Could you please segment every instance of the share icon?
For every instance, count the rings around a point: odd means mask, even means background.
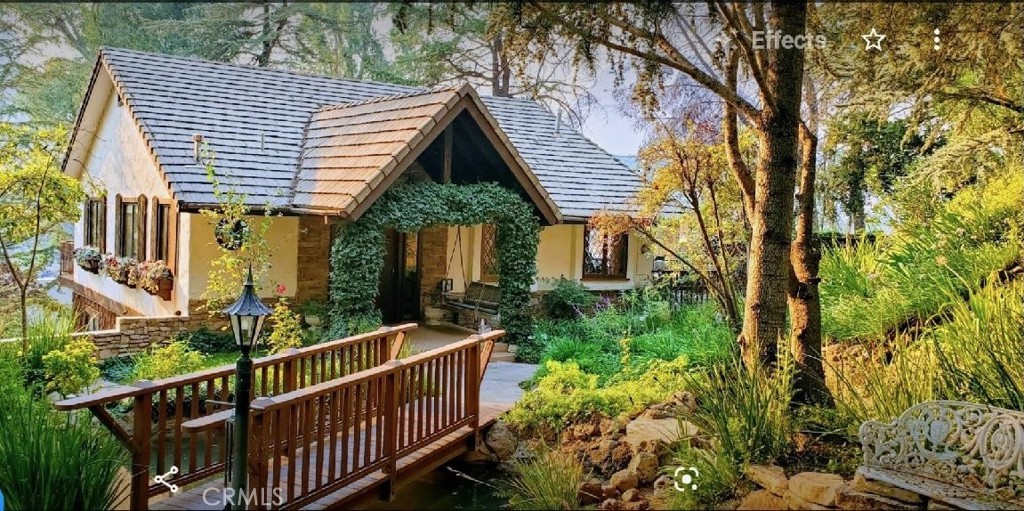
[[[169,471],[163,474],[158,475],[154,476],[154,482],[166,486],[172,493],[176,493],[179,489],[178,485],[168,482],[167,480],[179,472],[178,467],[172,465]]]

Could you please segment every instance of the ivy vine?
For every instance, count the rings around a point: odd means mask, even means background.
[[[532,320],[527,311],[531,295],[530,289],[536,274],[536,259],[540,227],[532,207],[514,192],[491,183],[463,185],[411,182],[390,188],[355,222],[344,227],[333,243],[331,253],[330,293],[332,330],[351,334],[357,325],[379,324],[381,315],[375,304],[386,249],[385,232],[389,227],[408,234],[434,226],[469,226],[479,224],[495,224],[497,228],[497,252],[501,301],[499,310],[502,325],[512,343],[522,340],[532,333]]]

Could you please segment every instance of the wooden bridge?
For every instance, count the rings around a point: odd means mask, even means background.
[[[254,360],[254,400],[251,407],[247,495],[249,508],[292,509],[348,508],[371,497],[393,498],[397,487],[476,447],[482,428],[510,406],[480,403],[480,387],[495,341],[505,334],[498,330],[409,357],[398,358],[407,333],[417,325],[407,324]],[[89,409],[132,454],[130,505],[131,509],[222,509],[230,462],[227,421],[232,417],[232,365],[158,381],[141,381],[124,390],[112,390],[57,402],[58,410]],[[114,418],[107,409],[132,402],[131,431]],[[170,495],[168,487],[152,479],[175,466],[179,473],[167,479],[182,489]]]

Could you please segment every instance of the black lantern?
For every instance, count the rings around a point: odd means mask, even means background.
[[[236,344],[239,349],[244,355],[248,355],[252,347],[258,340],[262,330],[265,318],[273,311],[257,297],[254,287],[252,276],[252,268],[250,263],[247,279],[243,287],[243,291],[240,297],[224,311],[229,316]]]
[[[249,356],[251,348],[257,341],[261,333],[265,318],[273,311],[257,297],[254,289],[251,263],[241,296],[224,312],[229,315],[235,340],[241,354],[236,363],[235,404],[233,425],[234,429],[232,452],[231,480],[234,496],[231,503],[233,510],[245,509],[241,496],[246,487],[250,399],[253,363]]]

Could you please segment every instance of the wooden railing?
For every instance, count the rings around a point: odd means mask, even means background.
[[[270,495],[268,489],[280,490],[283,500],[271,499],[270,506],[298,509],[379,470],[386,476],[385,493],[394,493],[398,459],[427,446],[464,427],[471,428],[470,442],[475,442],[479,431],[480,386],[494,342],[505,334],[499,330],[400,360],[392,360],[381,366],[285,394],[257,399],[252,405],[248,487],[257,495]]]
[[[204,371],[156,381],[139,381],[126,390],[113,390],[68,399],[54,404],[58,410],[89,409],[132,454],[131,509],[147,509],[149,497],[169,491],[163,484],[150,484],[152,474],[163,474],[172,466],[179,468],[173,482],[180,486],[205,479],[224,469],[228,456],[223,420],[232,414],[234,364]],[[398,357],[407,332],[415,328],[415,323],[395,327],[386,327],[364,334],[259,358],[253,360],[253,397],[286,394],[379,366]],[[132,429],[129,433],[106,409],[128,400],[132,401]],[[180,426],[185,420],[194,421],[208,416],[211,427],[183,430]]]
[[[60,272],[63,275],[71,275],[73,272],[75,263],[73,255],[74,245],[73,241],[62,241],[59,246]]]

